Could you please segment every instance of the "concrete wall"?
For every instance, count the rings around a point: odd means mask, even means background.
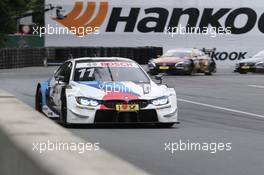
[[[41,153],[33,150],[33,143],[50,141],[57,142],[71,142],[80,143],[85,141],[75,136],[67,130],[58,125],[32,109],[32,108],[24,104],[11,95],[0,90],[0,174],[3,175],[81,175],[106,175],[104,174],[111,175],[131,175],[135,174],[140,175],[147,175],[147,173],[141,170],[100,148],[100,151],[90,151],[80,155],[78,152],[70,151],[48,151]]]

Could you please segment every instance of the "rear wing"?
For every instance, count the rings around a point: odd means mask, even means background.
[[[200,49],[202,52],[204,52],[204,53],[212,58],[212,53],[216,51],[216,48],[210,48],[212,49],[207,48],[204,48]]]

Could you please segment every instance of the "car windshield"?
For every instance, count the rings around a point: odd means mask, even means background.
[[[139,66],[135,63],[131,62],[119,62],[115,61],[117,62],[80,62],[76,64],[76,66],[74,76],[74,81],[104,81],[102,82],[114,81],[118,82],[125,81],[131,81],[137,83],[149,83],[149,79]]]
[[[185,51],[186,52],[182,51],[168,51],[161,57],[191,57],[191,52]]]

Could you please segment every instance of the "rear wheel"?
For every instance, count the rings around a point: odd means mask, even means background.
[[[216,64],[213,62],[209,65],[208,72],[203,73],[206,75],[212,75],[214,71],[215,73],[216,71]]]
[[[212,72],[205,72],[204,74],[209,76],[212,75]]]
[[[245,71],[237,71],[241,74],[247,74],[247,72]]]
[[[42,113],[43,112],[42,109],[42,104],[43,106],[42,101],[42,94],[40,88],[38,87],[36,91],[35,100],[35,108],[38,112]]]
[[[204,73],[204,75],[205,75],[209,76],[213,74],[210,70],[209,71]]]

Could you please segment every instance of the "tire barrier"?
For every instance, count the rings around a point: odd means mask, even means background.
[[[0,69],[17,68],[23,67],[42,66],[49,62],[63,62],[70,58],[87,57],[122,57],[129,58],[134,60],[140,64],[147,64],[149,59],[155,58],[159,55],[162,55],[163,51],[163,47],[152,47],[146,46],[148,47],[59,47],[37,48],[8,48],[0,49]]]

